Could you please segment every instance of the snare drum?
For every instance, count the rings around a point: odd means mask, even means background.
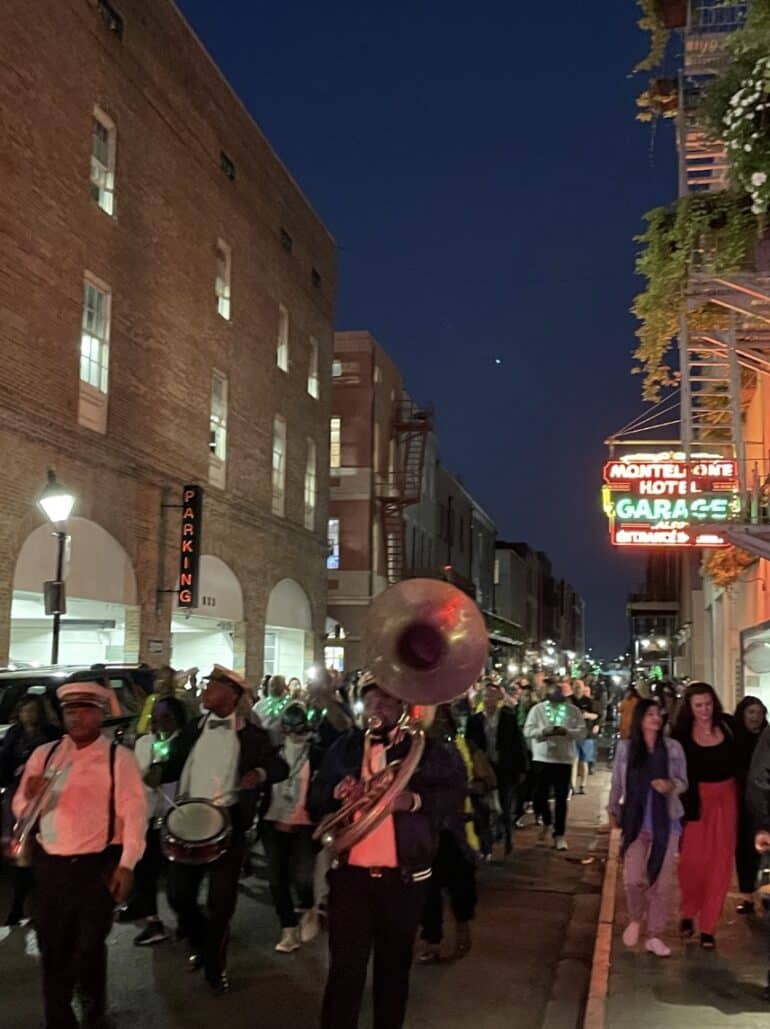
[[[232,833],[231,823],[227,811],[206,800],[190,799],[179,804],[168,813],[161,829],[161,849],[169,861],[193,865],[207,864],[215,861],[224,854],[229,845]]]

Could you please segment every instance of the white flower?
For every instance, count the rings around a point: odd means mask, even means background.
[[[755,201],[752,205],[751,210],[753,214],[757,215],[762,214],[764,210],[764,205]]]
[[[750,152],[754,149],[751,143],[746,143],[744,146],[744,151],[746,152]]]
[[[767,180],[767,174],[762,171],[758,171],[753,173],[751,177],[751,184],[756,187],[762,186]]]

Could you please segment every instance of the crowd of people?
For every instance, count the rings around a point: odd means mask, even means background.
[[[668,689],[646,696],[634,686],[621,703],[620,739],[614,761],[609,807],[610,823],[621,830],[624,881],[629,919],[622,941],[630,948],[636,947],[646,924],[646,951],[663,958],[672,952],[662,938],[671,915],[678,864],[680,935],[687,941],[698,933],[701,948],[711,951],[716,947],[715,933],[734,874],[743,897],[736,910],[741,916],[753,913],[760,865],[770,848],[770,733],[765,705],[756,697],[745,696],[732,715],[726,714],[712,685],[692,681],[679,698]]]
[[[36,695],[23,698],[0,752],[0,783],[4,788],[4,839],[10,836],[15,819],[32,821],[32,857],[13,865],[13,895],[7,925],[32,917],[40,948],[46,1025],[54,1029],[78,1025],[71,1003],[76,989],[84,1000],[85,1025],[107,1026],[106,941],[113,919],[137,923],[136,946],[155,946],[174,936],[187,942],[191,969],[200,969],[215,995],[228,991],[227,948],[240,877],[254,869],[254,841],[262,853],[278,926],[276,952],[286,955],[313,941],[327,927],[331,960],[320,1023],[327,1029],[356,1026],[370,953],[374,954],[373,994],[378,1026],[396,1028],[403,1024],[413,950],[420,964],[464,956],[471,949],[478,863],[512,852],[515,832],[531,817],[556,850],[566,849],[566,817],[569,794],[584,792],[595,761],[595,738],[602,720],[583,681],[566,678],[503,683],[497,675],[484,676],[454,703],[440,705],[427,728],[425,750],[407,788],[394,798],[382,823],[341,856],[320,845],[317,829],[323,819],[365,792],[381,770],[409,752],[410,737],[403,729],[404,704],[384,691],[363,671],[345,678],[325,670],[307,684],[273,675],[257,691],[238,673],[218,666],[199,683],[197,668],[182,674],[163,669],[138,718],[133,752],[101,731],[110,693],[97,675],[75,677],[57,689],[60,717]],[[449,945],[444,935],[444,895],[455,922]],[[163,924],[168,910],[176,926]]]

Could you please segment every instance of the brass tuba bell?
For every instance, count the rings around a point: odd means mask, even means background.
[[[453,700],[471,686],[483,670],[488,651],[487,633],[483,618],[475,602],[459,589],[445,582],[431,579],[410,579],[394,585],[375,598],[370,609],[364,633],[364,649],[367,667],[378,686],[407,704],[398,728],[412,738],[409,750],[402,760],[393,762],[367,782],[363,794],[343,803],[341,808],[320,822],[313,835],[337,854],[348,850],[376,828],[391,812],[391,803],[405,788],[417,768],[425,746],[425,727],[436,705]]]

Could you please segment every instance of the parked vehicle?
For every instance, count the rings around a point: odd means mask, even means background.
[[[56,697],[56,691],[63,681],[74,674],[89,672],[111,689],[112,699],[111,709],[104,723],[104,731],[111,736],[120,729],[125,743],[133,744],[136,723],[141,712],[146,696],[153,691],[155,670],[144,664],[101,664],[92,666],[64,665],[34,668],[13,667],[0,670],[0,743],[8,730],[14,710],[20,700],[27,692],[44,697],[52,721],[60,723],[60,706]]]

